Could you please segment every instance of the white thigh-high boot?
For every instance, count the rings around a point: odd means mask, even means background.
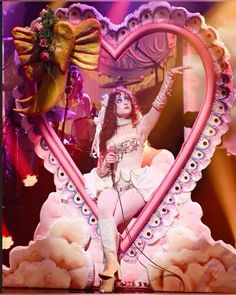
[[[117,260],[117,252],[118,234],[116,225],[113,218],[99,218],[98,221],[99,230],[105,258],[105,264],[104,271],[98,274],[103,280],[107,280],[110,279],[114,277],[118,279],[120,279],[120,266]]]

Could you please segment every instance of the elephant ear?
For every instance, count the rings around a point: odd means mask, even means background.
[[[13,38],[13,42],[18,54],[20,60],[22,64],[30,63],[32,59],[34,50],[33,51],[34,47],[35,37],[36,37],[35,32],[34,32],[29,29],[28,29],[21,27],[14,27],[12,31]]]
[[[45,71],[41,77],[41,83],[36,93],[24,99],[19,100],[21,103],[27,105],[14,110],[26,114],[36,114],[46,112],[55,106],[63,95],[66,86],[68,67],[70,60],[81,68],[91,70],[96,69],[98,64],[100,51],[100,24],[97,20],[89,19],[74,26],[68,22],[63,21],[59,21],[54,25],[52,39],[49,47],[49,51],[52,52],[52,64],[49,71]],[[18,37],[23,42],[31,42],[30,45],[20,45],[16,43],[18,47],[21,51],[20,55],[23,62],[34,71],[36,67],[37,63],[32,57],[34,53],[34,40],[35,36],[33,32],[22,28],[17,31],[15,27]],[[24,57],[28,54],[28,58]],[[39,64],[43,65],[43,61]]]
[[[71,24],[67,22],[59,21],[54,25],[51,43],[49,49],[52,53],[52,60],[50,64],[50,71],[45,70],[45,63],[39,59],[39,55],[35,53],[35,58],[32,58],[33,52],[37,52],[36,47],[34,44],[35,33],[31,31],[21,28],[15,28],[14,32],[16,40],[14,44],[19,54],[20,59],[24,66],[27,76],[31,81],[35,78],[38,68],[41,68],[43,72],[37,80],[41,82],[35,94],[32,95],[18,101],[21,105],[19,108],[15,109],[16,112],[33,115],[34,114],[44,113],[48,111],[56,105],[63,95],[66,86],[67,76],[67,71],[71,53],[75,42],[75,35],[73,30]],[[20,39],[21,43],[18,42]]]
[[[62,73],[65,74],[67,70],[68,66],[68,62],[70,58],[71,53],[74,47],[75,41],[75,36],[72,25],[68,22],[62,21],[58,21],[55,25],[54,27],[52,41],[49,48],[52,53],[53,51],[53,62],[57,64],[59,67]]]
[[[14,45],[17,52],[20,60],[23,66],[26,77],[28,79],[31,81],[37,81],[41,77],[44,70],[43,66],[41,62],[38,62],[38,57],[37,52],[35,49],[35,43],[36,33],[31,30],[26,28],[20,27],[15,27],[12,31]]]
[[[87,19],[78,24],[73,27],[75,34],[75,45],[71,54],[71,59],[70,57],[71,62],[75,64],[79,67],[83,69],[92,70],[97,69],[99,60],[101,46],[100,27],[100,22],[95,19]]]

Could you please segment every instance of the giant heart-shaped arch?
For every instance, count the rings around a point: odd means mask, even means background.
[[[225,96],[222,89],[228,88],[231,92],[232,87],[230,78],[231,71],[224,55],[224,50],[219,45],[214,43],[211,39],[214,31],[207,28],[197,30],[193,27],[176,23],[172,23],[166,20],[159,22],[153,22],[144,24],[127,33],[125,37],[116,44],[107,39],[105,34],[102,37],[102,47],[113,59],[117,59],[138,39],[146,35],[157,32],[169,32],[180,36],[195,48],[201,60],[204,67],[206,81],[205,86],[204,95],[199,113],[190,134],[186,139],[177,157],[168,174],[140,214],[137,220],[129,229],[130,237],[123,233],[120,245],[120,252],[123,256],[132,244],[131,238],[133,241],[139,236],[160,204],[161,200],[170,192],[178,193],[183,186],[184,182],[181,176],[184,173],[188,175],[188,182],[193,182],[199,179],[196,175],[196,171],[200,172],[207,164],[203,164],[205,158],[206,162],[213,153],[215,146],[219,141],[220,136],[226,131],[226,123],[228,119],[228,105],[232,104],[233,96],[229,91],[229,95]],[[46,162],[52,156],[55,167],[54,172],[60,166],[74,185],[76,189],[86,204],[91,214],[97,217],[97,211],[96,204],[89,198],[84,188],[82,175],[59,139],[44,117],[39,115],[33,124],[40,131],[41,135],[35,136],[32,125],[25,123],[26,128],[31,130],[30,135],[36,146],[36,152],[43,140],[46,144],[44,149],[48,151],[44,156]],[[207,127],[215,129],[213,135],[207,133]],[[201,165],[198,164],[198,155],[204,154],[199,157]],[[191,19],[192,15],[190,13],[187,20]],[[209,155],[208,150],[211,145],[211,151]],[[222,79],[223,74],[228,79]]]

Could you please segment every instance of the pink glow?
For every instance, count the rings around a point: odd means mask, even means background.
[[[131,34],[121,43],[115,48],[104,39],[102,44],[105,50],[116,59],[123,54],[128,47],[136,40],[149,33],[164,31],[180,35],[195,47],[202,61],[206,76],[206,83],[203,101],[199,114],[193,127],[191,133],[184,143],[174,164],[171,168],[168,174],[160,186],[156,191],[154,195],[147,204],[139,216],[138,220],[134,224],[130,231],[133,240],[135,240],[145,225],[157,208],[161,201],[169,190],[190,156],[204,128],[211,111],[214,99],[215,85],[215,78],[213,61],[207,49],[201,40],[186,29],[174,26],[170,24],[148,24],[144,27],[141,27]],[[123,234],[119,252],[124,253],[127,251],[131,244],[128,236],[124,235]]]
[[[102,42],[102,46],[112,57],[116,59],[120,57],[130,45],[138,39],[147,34],[155,32],[163,31],[181,35],[185,39],[195,47],[202,61],[205,71],[206,79],[206,83],[203,101],[199,114],[192,129],[191,133],[185,141],[177,158],[163,182],[156,191],[139,216],[138,220],[135,222],[130,230],[130,234],[133,240],[135,240],[162,200],[171,187],[189,158],[204,128],[211,111],[214,99],[215,87],[215,76],[212,58],[201,40],[186,29],[169,24],[148,24],[144,27],[138,28],[128,36],[115,48],[103,38]],[[71,158],[60,141],[53,133],[52,129],[45,120],[39,120],[42,134],[52,152],[60,162],[64,170],[70,178],[85,201],[90,208],[93,214],[97,217],[97,209],[95,203],[87,195],[84,188],[82,175],[76,167]],[[121,255],[127,251],[131,244],[129,237],[124,234],[123,233],[120,245],[120,251]]]
[[[111,4],[111,7],[108,13],[108,18],[110,18],[111,22],[113,22],[115,24],[120,24],[124,19],[127,13],[129,5],[129,2],[127,1],[124,1],[120,2],[115,2]]]
[[[14,131],[12,127],[10,127],[8,131],[9,137],[9,142],[8,146],[10,158],[16,169],[22,180],[23,181],[26,177],[28,175],[33,175],[32,169],[31,168],[23,151],[19,145],[17,148],[17,139]]]

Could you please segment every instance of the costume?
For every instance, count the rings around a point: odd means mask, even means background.
[[[115,146],[118,163],[114,168],[115,176],[115,182],[117,187],[121,193],[132,187],[136,188],[142,196],[145,201],[147,201],[163,179],[174,161],[173,155],[168,150],[162,150],[154,157],[150,166],[142,167],[142,162],[144,151],[144,145],[138,135],[137,130],[137,125],[133,127],[131,123],[126,129],[126,132],[118,131],[107,143],[107,145],[113,143]],[[96,199],[101,191],[102,191],[106,188],[112,188],[113,186],[111,175],[100,178],[95,167],[90,173],[84,174],[85,186],[91,198]]]

